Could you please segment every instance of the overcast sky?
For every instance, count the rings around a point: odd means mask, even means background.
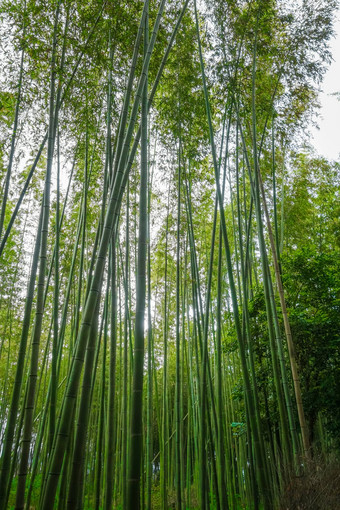
[[[338,18],[335,25],[336,37],[331,40],[331,48],[333,56],[333,61],[325,76],[320,97],[321,106],[319,124],[319,130],[311,129],[313,137],[311,144],[319,154],[329,159],[340,159],[340,99],[330,95],[335,92],[340,93],[340,15],[338,12]]]

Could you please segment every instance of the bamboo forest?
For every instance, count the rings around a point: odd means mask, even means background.
[[[0,510],[110,510],[207,510],[340,510],[340,160],[327,159],[314,148],[310,128],[318,124],[321,85],[333,58],[330,46],[339,12],[338,0],[0,0]],[[333,94],[340,100],[339,82]]]

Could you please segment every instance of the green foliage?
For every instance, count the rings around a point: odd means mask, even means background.
[[[11,94],[10,92],[0,91],[0,122],[5,123],[9,128],[13,121],[16,99],[15,95]]]
[[[340,257],[337,251],[325,253],[319,252],[316,246],[310,245],[294,252],[283,258],[283,270],[285,277],[285,287],[287,291],[292,332],[296,346],[300,372],[304,391],[305,406],[309,422],[310,432],[313,439],[317,416],[321,411],[327,427],[335,438],[339,438],[340,428],[340,382],[340,319]]]
[[[339,162],[329,162],[321,158],[310,157],[305,153],[293,154],[289,179],[285,186],[284,210],[285,228],[285,246],[289,249],[307,246],[311,243],[317,247],[319,251],[334,249],[338,250],[340,245],[339,200],[340,179],[339,174]]]
[[[274,233],[283,241],[280,260],[311,440],[332,448],[340,434],[339,314],[340,310],[340,165],[300,151],[296,136],[316,103],[316,88],[330,59],[328,46],[335,2],[324,0],[298,3],[255,0],[197,2],[199,9],[197,31],[191,2],[187,7],[148,115],[149,133],[144,132],[150,183],[142,197],[149,199],[150,239],[143,238],[144,256],[150,243],[150,281],[136,271],[139,255],[139,195],[140,177],[138,128],[141,117],[138,84],[143,64],[144,45],[136,46],[136,66],[130,88],[127,83],[144,2],[62,1],[4,0],[1,4],[0,46],[5,40],[11,50],[3,52],[5,85],[0,92],[0,176],[3,189],[17,94],[19,61],[23,55],[23,78],[15,152],[4,225],[8,223],[49,122],[52,129],[0,261],[0,421],[2,438],[13,408],[13,436],[5,469],[14,468],[9,505],[14,505],[21,449],[14,445],[16,433],[20,440],[19,418],[28,416],[29,454],[27,486],[32,490],[30,505],[38,506],[46,479],[61,509],[73,493],[70,472],[80,476],[78,506],[99,509],[112,504],[105,500],[107,486],[115,508],[126,508],[127,456],[135,453],[127,432],[133,420],[132,372],[139,364],[138,413],[143,435],[141,489],[144,499],[151,475],[153,508],[178,507],[180,490],[187,508],[226,508],[254,508],[276,508],[285,470],[293,466],[283,446],[281,429],[288,407],[279,392],[284,370],[277,376],[272,366],[278,343],[268,334],[269,300],[264,291],[263,253],[259,253],[258,231],[264,218],[262,204],[253,204],[252,184],[257,152],[270,216],[278,215]],[[20,356],[20,370],[16,373],[33,248],[47,167],[52,170],[50,203],[46,203],[44,233],[49,233],[37,264],[42,278],[32,277],[32,294],[27,298],[26,339],[32,331],[35,317],[42,318],[42,330]],[[149,91],[156,78],[169,38],[183,6],[183,0],[166,1],[148,73]],[[151,287],[150,310],[140,312],[149,326],[140,331],[136,354],[136,297],[139,277]],[[61,231],[56,228],[56,177],[57,159],[61,168],[60,207],[74,165]],[[55,31],[55,92],[51,86],[53,18],[58,4],[61,8]],[[119,127],[125,113],[132,126],[120,152]],[[62,414],[54,449],[50,451],[54,411]],[[24,397],[31,380],[37,382],[36,393],[25,410]],[[224,193],[217,215],[214,211],[217,179]],[[159,1],[150,1],[150,30],[159,9]],[[149,335],[152,363],[141,355]],[[34,348],[37,374],[30,374],[30,355]],[[18,398],[11,404],[12,390],[18,374]],[[56,406],[53,413],[48,385],[53,385]],[[151,416],[145,411],[153,382]],[[59,133],[59,154],[50,141]],[[73,449],[79,436],[79,467]],[[125,93],[130,100],[125,112],[121,112]],[[145,453],[152,436],[151,461]],[[211,109],[211,122],[207,118],[205,98]],[[273,169],[276,181],[276,204],[273,195]],[[87,427],[82,439],[78,431],[86,421]],[[293,385],[288,372],[288,393],[293,393]],[[202,62],[198,50],[198,30],[201,38]],[[52,261],[58,244],[58,265]],[[282,316],[278,310],[279,324],[283,338]],[[288,369],[288,350],[284,349],[284,360]],[[207,87],[201,85],[204,67]],[[129,153],[134,142],[137,153]]]

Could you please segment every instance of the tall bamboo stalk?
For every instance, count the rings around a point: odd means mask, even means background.
[[[146,296],[146,268],[148,227],[147,226],[148,157],[148,107],[147,103],[148,91],[148,65],[145,70],[146,77],[144,84],[142,102],[142,125],[141,148],[141,171],[139,205],[139,225],[138,248],[138,257],[136,279],[136,312],[134,342],[134,353],[131,408],[130,429],[130,445],[127,487],[127,509],[134,510],[140,509],[140,485],[142,454],[142,427],[143,405],[143,376],[144,354],[144,336],[145,332],[144,323]],[[147,55],[148,35],[148,0],[145,3],[144,48],[144,59]]]
[[[50,199],[51,177],[53,155],[54,151],[56,119],[54,114],[55,100],[55,86],[57,39],[57,31],[59,16],[60,0],[59,0],[56,7],[54,22],[51,63],[50,101],[49,106],[49,127],[48,150],[47,164],[43,202],[43,218],[41,232],[41,244],[39,258],[40,262],[39,269],[36,312],[32,345],[31,361],[24,421],[23,428],[22,445],[22,449],[19,468],[17,494],[16,497],[16,506],[17,510],[24,508],[26,478],[33,423],[33,416],[35,405],[35,392],[38,373],[39,350],[44,306],[43,299],[45,283],[45,273],[47,257],[47,245],[48,229],[50,209]]]

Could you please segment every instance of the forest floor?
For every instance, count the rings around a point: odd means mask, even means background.
[[[340,462],[336,459],[326,461],[322,459],[313,459],[308,466],[304,474],[298,477],[296,476],[291,479],[283,495],[281,502],[281,510],[340,510]]]

